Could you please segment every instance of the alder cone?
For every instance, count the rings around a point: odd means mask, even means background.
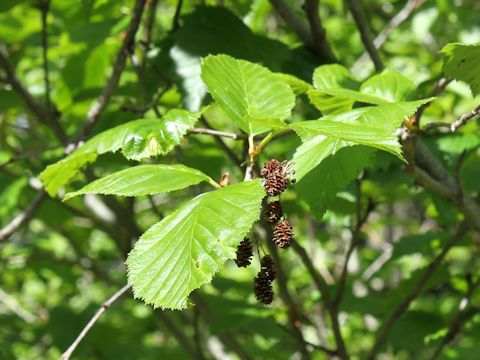
[[[244,238],[240,243],[237,248],[236,253],[236,257],[235,262],[238,267],[246,267],[250,265],[251,263],[251,259],[253,255],[253,247],[251,242],[248,238]]]
[[[264,183],[264,187],[266,191],[269,196],[275,196],[280,194],[285,191],[286,187],[287,189],[288,182],[285,176],[279,172],[275,172],[266,177]]]
[[[290,245],[292,241],[293,237],[293,230],[292,225],[287,221],[289,220],[283,220],[276,225],[273,232],[273,240],[276,246],[280,248],[288,248]]]
[[[276,224],[282,218],[283,214],[283,210],[280,201],[275,201],[268,203],[267,206],[265,213],[265,220],[270,223],[272,224]]]
[[[255,298],[261,303],[265,305],[269,305],[272,303],[274,295],[272,284],[267,274],[262,271],[260,271],[254,279],[254,287],[253,287]]]
[[[261,170],[260,174],[263,178],[267,177],[271,174],[277,172],[281,173],[283,168],[281,163],[278,160],[274,159],[270,159],[272,160],[267,160],[264,164]]]
[[[274,262],[271,256],[269,255],[265,255],[261,260],[261,272],[263,272],[268,278],[271,281],[275,280],[276,276],[276,271]]]

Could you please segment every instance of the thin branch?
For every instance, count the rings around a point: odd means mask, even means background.
[[[106,107],[110,98],[117,87],[119,83],[121,75],[124,69],[129,50],[133,45],[143,12],[146,0],[136,0],[133,11],[133,16],[120,50],[119,51],[115,62],[113,66],[113,71],[104,88],[100,96],[90,108],[88,112],[86,121],[83,129],[78,137],[77,142],[88,137],[92,130],[96,122]]]
[[[10,295],[0,288],[0,302],[4,304],[8,308],[19,317],[26,322],[31,324],[38,320],[38,316],[24,309],[15,297]]]
[[[338,287],[336,295],[333,303],[338,307],[342,299],[345,290],[346,282],[348,275],[348,267],[349,261],[353,252],[358,245],[360,241],[360,231],[362,227],[366,222],[370,213],[374,209],[375,205],[371,199],[368,200],[368,205],[363,215],[361,213],[361,180],[356,179],[357,186],[356,205],[356,222],[354,227],[351,231],[351,241],[345,257],[343,268],[338,282]]]
[[[384,29],[377,35],[373,41],[373,43],[376,49],[380,49],[394,30],[410,17],[412,13],[427,0],[409,0],[405,5],[403,9],[396,14],[390,21]],[[365,64],[369,57],[368,52],[364,52],[361,56],[355,63],[352,68],[352,72],[355,73],[359,71]]]
[[[228,132],[220,131],[215,130],[207,128],[193,128],[189,130],[189,133],[195,134],[210,135],[224,137],[229,138],[235,140],[242,140],[246,138],[246,136],[242,134],[237,134]]]
[[[113,295],[104,302],[102,303],[100,307],[95,314],[90,320],[77,337],[74,341],[62,355],[60,360],[68,360],[79,344],[92,328],[98,320],[109,307],[116,301],[127,291],[131,288],[131,284],[127,284],[124,286]]]
[[[295,11],[283,0],[269,0],[272,6],[279,15],[285,22],[290,29],[297,34],[297,35],[308,48],[313,48],[313,41],[309,29],[295,13]]]
[[[50,0],[45,0],[40,6],[41,17],[42,27],[42,51],[43,63],[44,77],[45,99],[46,105],[48,109],[52,109],[51,105],[50,92],[49,67],[48,64],[48,23],[47,21],[50,4]]]
[[[152,41],[153,35],[152,37],[156,16],[156,12],[159,0],[151,0],[147,2],[148,10],[148,15],[144,25],[144,38],[142,44],[144,47],[142,58],[142,67],[145,68],[147,58],[147,54],[150,49],[150,45]]]
[[[360,33],[361,39],[377,71],[382,71],[384,67],[376,47],[373,43],[372,35],[365,15],[360,5],[357,0],[346,0],[350,10],[358,29]]]
[[[448,85],[453,79],[452,78],[442,77],[435,84],[430,93],[428,97],[432,97],[436,96],[442,92]],[[422,115],[426,108],[430,106],[432,103],[431,101],[427,103],[420,106],[415,115],[413,125],[418,128],[420,127],[420,123]]]
[[[336,58],[330,46],[329,42],[327,38],[325,29],[323,26],[322,21],[319,14],[319,0],[306,0],[303,6],[306,15],[310,26],[310,31],[312,35],[313,45],[315,48],[317,53],[326,57],[330,61],[335,62]]]
[[[4,70],[8,82],[12,87],[23,99],[28,107],[37,117],[38,121],[48,126],[63,145],[67,142],[67,137],[57,118],[42,104],[35,99],[35,98],[20,81],[15,71],[10,62],[10,60],[5,48],[4,44],[0,42],[0,65]]]
[[[23,211],[16,216],[4,227],[0,231],[0,243],[10,238],[13,234],[16,231],[22,226],[30,221],[34,215],[36,211],[46,197],[46,194],[44,190],[39,190],[36,196],[33,200],[31,204]]]
[[[378,334],[374,344],[367,358],[372,360],[376,358],[377,354],[384,345],[391,331],[396,323],[400,318],[408,309],[413,300],[417,298],[421,293],[429,280],[440,265],[450,249],[460,241],[466,233],[467,229],[464,224],[460,224],[455,234],[449,242],[445,245],[441,251],[427,267],[420,279],[413,288],[402,301],[390,314]]]
[[[338,318],[338,311],[331,297],[328,286],[325,281],[315,268],[310,258],[303,247],[296,242],[292,242],[292,246],[294,250],[300,257],[304,265],[305,265],[317,288],[321,294],[322,298],[330,318],[337,348],[338,357],[342,359],[349,359],[347,352],[344,339],[341,330]]]
[[[473,283],[469,284],[468,290],[466,295],[461,301],[459,305],[459,310],[453,318],[449,324],[447,333],[445,334],[431,359],[431,360],[435,360],[442,354],[443,350],[456,336],[460,332],[462,327],[465,322],[480,311],[480,309],[473,307],[471,301],[476,289],[477,289],[480,284],[480,278]]]
[[[214,139],[216,142],[230,159],[233,163],[237,165],[241,170],[242,168],[242,162],[234,152],[226,145],[221,136],[212,134]],[[209,130],[213,130],[212,128],[206,119],[202,116],[200,118],[200,122]]]
[[[172,31],[173,31],[177,30],[180,26],[179,20],[180,18],[183,2],[183,0],[178,0],[174,15],[172,22]]]
[[[478,231],[480,231],[480,208],[476,201],[469,196],[461,195],[454,178],[443,165],[431,152],[428,148],[417,139],[415,134],[411,133],[402,128],[397,131],[401,140],[406,158],[409,163],[405,170],[417,183],[426,189],[438,194],[450,202],[464,215],[466,220]]]
[[[471,111],[467,113],[462,115],[459,119],[452,124],[450,128],[452,132],[454,132],[459,128],[467,124],[468,121],[480,114],[480,106],[479,104],[476,108]]]

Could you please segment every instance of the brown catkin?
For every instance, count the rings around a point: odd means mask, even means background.
[[[263,256],[261,260],[261,271],[265,273],[269,279],[271,281],[275,280],[276,276],[276,271],[274,262],[271,256],[267,254],[268,255]]]
[[[268,274],[262,271],[260,271],[254,279],[254,284],[253,288],[255,297],[259,302],[265,305],[269,305],[272,303],[274,295],[271,279],[270,281]]]
[[[251,242],[248,238],[244,238],[240,243],[237,248],[236,253],[236,257],[235,262],[238,267],[246,267],[250,265],[251,263],[251,259],[253,255],[253,247]]]
[[[267,160],[264,164],[261,170],[260,175],[265,178],[266,177],[273,173],[282,171],[282,165],[279,161],[275,159],[270,159],[272,160]]]
[[[286,188],[288,183],[286,178],[285,177],[285,176],[280,173],[275,172],[266,177],[264,183],[264,187],[266,191],[269,196],[275,196],[280,194],[285,191]]]
[[[276,246],[280,248],[285,248],[289,247],[292,241],[293,237],[293,232],[292,225],[287,221],[289,220],[283,220],[276,225],[273,232],[273,240]]]
[[[265,220],[270,223],[272,224],[276,224],[282,218],[283,214],[283,210],[280,201],[274,201],[267,204],[265,212]]]

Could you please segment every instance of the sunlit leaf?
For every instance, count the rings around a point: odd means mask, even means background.
[[[174,109],[165,114],[160,120],[152,119],[142,119],[129,122],[123,125],[117,126],[97,135],[64,159],[46,168],[39,176],[43,182],[48,193],[53,197],[61,187],[67,185],[79,170],[87,164],[93,162],[99,154],[121,150],[122,154],[128,159],[137,160],[158,155],[166,154],[179,144],[182,138],[195,123],[200,115],[200,112],[192,112]]]
[[[187,298],[191,291],[210,281],[212,277],[223,265],[225,261],[234,257],[236,247],[250,229],[254,221],[259,218],[261,201],[265,194],[260,179],[229,186],[198,196],[151,228],[139,239],[127,260],[129,283],[133,285],[134,296],[156,307],[176,309],[186,308]]]
[[[259,65],[242,60],[238,60],[226,55],[207,56],[202,63],[202,78],[212,96],[236,125],[249,134],[253,135],[268,131],[273,128],[269,125],[269,120],[282,121],[289,117],[295,102],[295,97],[290,87],[267,69]]]
[[[168,192],[185,188],[186,187],[197,184],[202,181],[208,181],[209,177],[202,172],[198,170],[181,165],[139,165],[109,175],[94,181],[77,191],[66,194],[64,200],[83,194],[96,194],[130,196],[135,196],[148,195]]]

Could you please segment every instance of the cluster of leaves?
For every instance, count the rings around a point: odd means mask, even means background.
[[[338,351],[333,319],[318,321],[311,315],[321,303],[328,307],[328,294],[343,294],[331,309],[347,314],[340,330],[350,351],[365,357],[389,316],[416,287],[442,249],[448,249],[458,223],[468,217],[450,198],[416,188],[402,169],[414,166],[398,136],[399,127],[418,135],[448,171],[454,173],[464,196],[473,198],[479,191],[480,137],[474,120],[456,133],[423,134],[423,129],[411,125],[421,109],[423,123],[451,122],[478,105],[480,46],[448,43],[465,39],[471,28],[450,24],[446,33],[440,30],[453,12],[468,22],[471,15],[444,3],[419,9],[412,21],[413,30],[399,28],[384,49],[388,69],[370,76],[370,66],[352,74],[349,68],[364,49],[339,0],[322,3],[329,12],[324,25],[335,53],[342,56],[342,64],[327,64],[303,47],[266,1],[229,2],[223,7],[198,6],[187,0],[179,23],[176,17],[177,4],[149,2],[145,9],[157,20],[149,35],[148,18],[138,37],[155,42],[134,48],[119,85],[95,129],[96,136],[70,147],[58,142],[50,128],[36,123],[20,93],[0,77],[1,138],[0,181],[8,184],[0,190],[0,226],[5,226],[15,213],[34,200],[37,174],[48,194],[24,233],[18,232],[6,243],[0,242],[0,322],[10,326],[0,328],[0,358],[56,358],[71,342],[99,303],[127,279],[135,296],[154,307],[129,299],[117,309],[109,309],[109,318],[95,326],[81,349],[86,356],[158,358],[158,347],[166,358],[203,357],[199,338],[218,337],[227,349],[241,358],[286,358],[301,350],[296,337],[277,326],[287,321],[308,340]],[[0,8],[0,38],[27,89],[61,115],[60,124],[70,139],[81,131],[86,113],[110,77],[110,66],[127,31],[133,6],[109,1],[72,6],[69,2],[52,1],[49,8],[49,41],[59,46],[48,53],[52,91],[45,91],[39,56],[42,50],[41,7],[7,1]],[[479,266],[472,233],[462,234],[443,267],[435,268],[412,307],[400,318],[388,338],[386,352],[393,357],[431,356],[442,342],[462,297],[474,304],[479,297],[474,293],[472,275]],[[259,265],[240,270],[230,264],[239,243],[253,231],[267,247],[270,241],[257,222],[266,193],[259,178],[243,180],[246,169],[254,170],[269,157],[294,161],[297,185],[282,195],[282,204],[294,226],[298,247],[307,249],[314,270],[293,251],[277,253],[270,249],[279,266],[279,296],[268,309],[254,303],[250,282]],[[475,306],[469,306],[462,321],[467,331],[447,355],[465,359],[479,350],[473,342],[480,328]],[[398,11],[402,2],[375,4],[367,2],[375,29],[385,26],[389,6]],[[443,75],[457,80],[435,99],[430,93],[435,81]],[[337,264],[345,253],[356,258],[343,271]],[[223,140],[202,128],[211,126],[230,135]],[[427,47],[419,46],[429,31],[439,38]],[[317,288],[312,272],[325,280],[326,294]],[[351,236],[359,250],[351,255],[348,244]],[[371,198],[378,207],[365,225],[369,214]],[[160,338],[156,332],[158,318],[163,321]],[[215,180],[226,174],[230,184]],[[198,310],[206,318],[198,324]],[[316,329],[325,326],[326,336]],[[35,14],[39,22],[27,21]],[[164,309],[186,309],[175,313]]]

